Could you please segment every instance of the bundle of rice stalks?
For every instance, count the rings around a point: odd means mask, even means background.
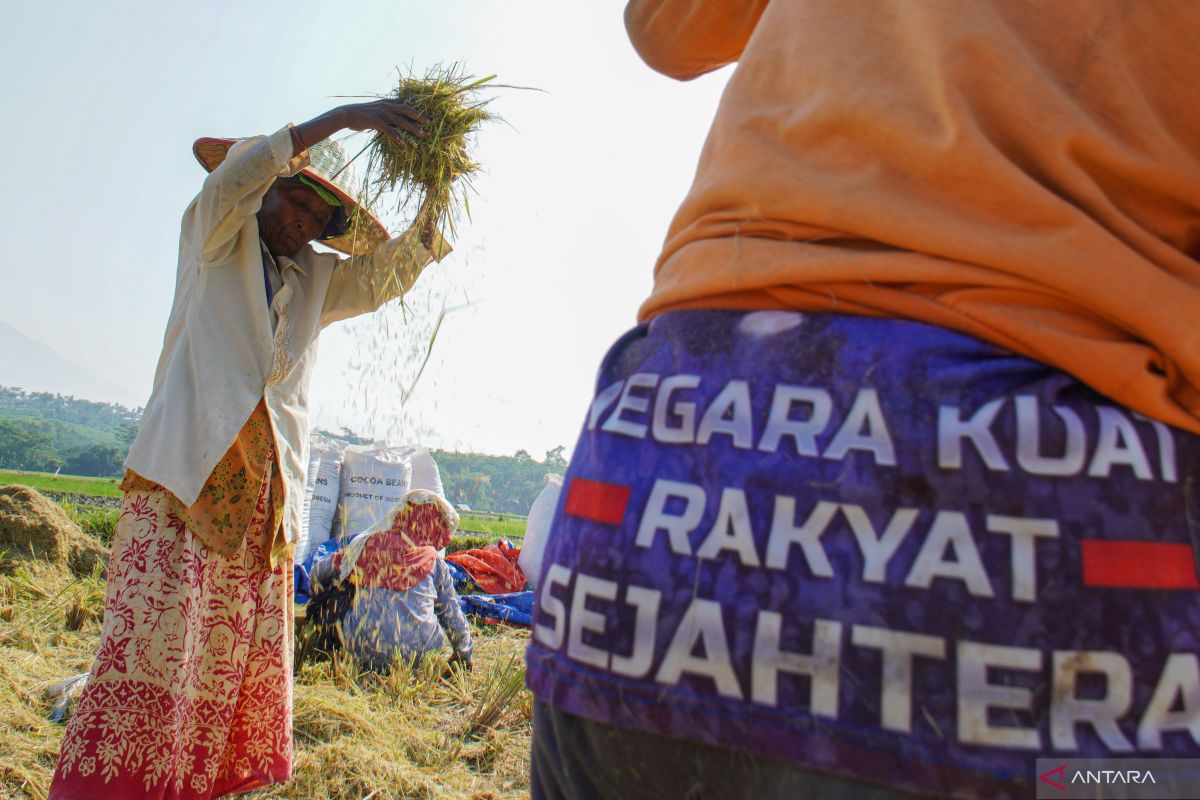
[[[454,230],[454,224],[463,212],[469,213],[468,193],[473,190],[471,179],[481,166],[472,159],[470,152],[473,136],[482,124],[495,118],[485,107],[490,99],[478,99],[478,90],[493,79],[494,75],[478,79],[466,74],[458,63],[447,66],[435,65],[422,76],[400,72],[397,87],[384,97],[401,101],[413,107],[427,118],[424,139],[400,131],[401,141],[376,133],[371,143],[367,166],[369,191],[375,200],[385,192],[398,192],[397,212],[416,204],[419,216],[429,215],[438,229]]]
[[[485,677],[478,691],[479,697],[466,726],[464,738],[473,736],[496,725],[512,703],[525,688],[526,673],[524,659],[520,653],[512,653],[508,659],[495,663]]]

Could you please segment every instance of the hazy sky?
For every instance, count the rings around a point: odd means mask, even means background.
[[[262,134],[310,118],[354,96],[388,91],[397,67],[461,61],[473,75],[499,74],[498,82],[537,87],[545,92],[499,91],[493,108],[508,122],[483,129],[475,153],[485,168],[450,257],[426,272],[410,297],[407,315],[397,307],[326,331],[312,388],[315,424],[437,446],[507,454],[524,447],[537,458],[557,444],[573,447],[601,357],[629,325],[651,286],[652,267],[671,217],[687,189],[728,71],[683,84],[658,76],[638,60],[623,31],[622,4],[573,0],[486,0],[290,2],[47,2],[8,4],[1,60],[7,78],[0,92],[0,149],[5,161],[0,213],[9,234],[0,246],[0,318],[94,372],[147,397],[174,286],[179,217],[204,178],[189,149],[197,136]],[[445,316],[423,375],[405,404],[400,402],[427,348],[439,307],[462,308]]]

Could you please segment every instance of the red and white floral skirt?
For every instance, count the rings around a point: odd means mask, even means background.
[[[243,551],[228,557],[214,556],[171,510],[171,496],[164,490],[127,492],[110,557],[101,643],[87,685],[66,730],[50,794],[52,800],[72,798],[212,798],[251,790],[289,779],[292,759],[293,569],[290,557],[270,568],[266,522],[269,515],[269,482],[265,482]]]

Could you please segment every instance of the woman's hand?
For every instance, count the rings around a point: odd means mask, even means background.
[[[397,100],[386,99],[371,102],[343,106],[331,112],[341,114],[342,127],[358,131],[375,130],[399,141],[404,141],[397,131],[403,131],[420,138],[425,137],[424,127],[429,121],[425,116],[411,106]]]
[[[360,131],[375,130],[399,142],[405,142],[402,132],[420,138],[425,136],[424,126],[430,121],[411,106],[396,100],[385,100],[340,106],[293,128],[294,155],[344,129]]]

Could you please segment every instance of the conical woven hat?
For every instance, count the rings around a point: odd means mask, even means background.
[[[329,190],[341,201],[351,222],[349,230],[342,236],[320,240],[322,244],[349,255],[370,253],[380,243],[390,238],[386,228],[368,209],[355,199],[362,194],[357,179],[342,147],[334,141],[326,140],[314,145],[308,149],[310,164],[301,173]],[[193,144],[193,154],[208,172],[212,172],[224,161],[230,148],[241,139],[202,137]]]

